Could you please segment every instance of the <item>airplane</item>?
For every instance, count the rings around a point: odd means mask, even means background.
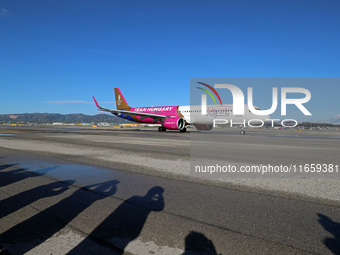
[[[100,106],[94,96],[93,97],[95,103],[99,111],[103,111],[108,112],[118,117],[126,119],[134,122],[152,124],[158,124],[162,125],[158,129],[159,132],[164,132],[167,130],[177,130],[180,132],[186,132],[189,125],[193,125],[198,130],[212,130],[214,123],[214,119],[219,118],[224,118],[226,122],[231,121],[236,124],[245,124],[247,120],[252,120],[253,125],[260,125],[257,123],[262,123],[269,119],[269,116],[259,116],[252,113],[251,112],[246,104],[245,107],[245,115],[236,115],[231,119],[233,108],[233,104],[222,104],[219,108],[214,105],[207,105],[207,115],[201,115],[201,105],[187,106],[171,106],[149,107],[130,107],[119,88],[114,88],[117,110],[104,108]],[[241,135],[245,134],[243,127],[244,125],[240,125],[241,129]],[[259,108],[255,107],[256,109],[260,110]]]

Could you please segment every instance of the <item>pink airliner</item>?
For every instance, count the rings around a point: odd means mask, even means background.
[[[150,107],[140,107],[134,108],[130,107],[121,92],[119,88],[114,88],[116,101],[117,110],[101,108],[94,97],[93,98],[99,110],[109,112],[119,117],[135,122],[142,123],[159,124],[163,125],[157,129],[161,132],[167,129],[172,130],[178,130],[181,132],[186,132],[186,127],[189,123],[186,122],[181,110],[179,106],[172,106]]]
[[[121,92],[119,88],[114,88],[117,110],[101,108],[94,97],[93,98],[100,111],[109,112],[117,116],[131,121],[141,123],[158,124],[162,125],[158,129],[158,131],[163,132],[167,130],[178,130],[181,132],[186,132],[188,125],[193,125],[199,130],[209,130],[213,129],[214,119],[222,116],[227,122],[227,119],[231,120],[233,105],[229,104],[228,105],[224,104],[220,106],[207,106],[208,110],[206,115],[201,114],[201,105],[189,106],[171,106],[149,107],[138,107],[134,108],[130,107]],[[233,116],[232,122],[236,123],[242,123],[256,116],[250,112],[247,106],[247,110],[244,116]],[[243,129],[240,133],[244,134]],[[264,120],[267,116],[263,116]]]

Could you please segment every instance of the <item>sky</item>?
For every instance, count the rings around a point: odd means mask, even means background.
[[[340,2],[336,0],[278,0],[274,1],[232,0],[213,0],[209,1],[193,0],[152,1],[84,0],[0,0],[0,114],[44,112],[51,113],[82,113],[92,115],[99,113],[91,100],[94,95],[102,107],[114,108],[114,87],[119,87],[130,106],[190,105],[190,78],[221,78],[317,78],[340,77],[340,14]],[[326,86],[317,84],[311,85],[312,98],[309,107],[314,110],[311,121],[340,121],[340,108],[339,103],[340,87],[334,83]],[[253,86],[259,95],[268,93],[268,88],[261,86]],[[268,106],[268,97],[262,100]]]

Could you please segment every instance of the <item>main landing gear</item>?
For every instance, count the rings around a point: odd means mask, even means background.
[[[184,128],[179,131],[182,132],[183,132],[183,133],[187,131],[187,130],[184,126]]]
[[[158,130],[160,132],[165,132],[166,130],[166,128],[164,127],[159,127]],[[188,130],[185,128],[184,128],[178,131],[185,133],[183,132],[185,132]]]

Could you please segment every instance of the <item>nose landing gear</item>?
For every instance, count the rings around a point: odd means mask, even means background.
[[[245,135],[246,133],[244,129],[243,130],[243,125],[240,125],[241,130],[240,133],[241,135]]]

